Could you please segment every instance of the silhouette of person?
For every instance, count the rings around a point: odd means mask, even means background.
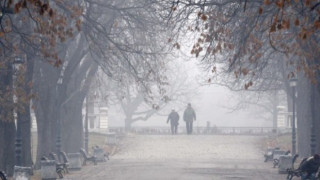
[[[188,103],[188,105],[185,111],[184,110],[183,119],[186,123],[187,134],[192,134],[193,125],[193,121],[197,120],[196,119],[196,114],[193,108],[192,108],[190,103]]]
[[[312,180],[316,180],[316,174],[320,166],[320,158],[318,154],[315,154],[307,159],[306,161],[302,163],[300,167],[301,173],[301,180],[308,180],[306,179]]]
[[[177,129],[179,124],[178,120],[179,122],[179,118],[180,118],[178,113],[173,109],[172,110],[168,117],[167,122],[168,124],[170,120],[171,128],[171,133],[173,134],[177,134]]]

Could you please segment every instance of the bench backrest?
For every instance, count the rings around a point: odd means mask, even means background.
[[[282,155],[285,155],[286,151],[280,150],[275,150],[273,154],[273,159],[280,159],[278,158]]]
[[[86,151],[82,148],[80,148],[80,153],[85,157],[83,158],[88,159],[88,156]]]
[[[0,171],[0,179],[3,180],[7,180],[7,177],[4,171]]]
[[[60,151],[60,155],[62,155],[59,157],[63,157],[62,158],[64,162],[64,163],[68,163],[69,161],[69,160],[65,152],[64,151]]]
[[[51,160],[55,160],[57,162],[55,163],[60,163],[59,159],[57,155],[55,153],[51,152],[49,155],[49,157]]]
[[[50,159],[48,157],[44,156],[43,157],[42,155],[41,160],[48,161]]]
[[[295,154],[292,160],[292,168],[294,168],[294,165],[296,161],[299,156],[297,153],[296,156]]]

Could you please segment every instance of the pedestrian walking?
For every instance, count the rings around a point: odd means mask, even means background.
[[[179,118],[180,118],[178,113],[173,109],[172,110],[168,117],[167,122],[168,124],[170,120],[171,128],[171,133],[173,134],[177,134],[177,130],[179,123]]]
[[[184,110],[183,119],[186,123],[187,134],[192,134],[193,126],[193,121],[197,120],[196,119],[196,114],[193,108],[192,108],[190,103],[188,103],[188,105],[185,111]]]

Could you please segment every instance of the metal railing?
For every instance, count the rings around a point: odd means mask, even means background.
[[[232,135],[265,135],[272,134],[272,132],[273,128],[271,127],[194,127],[193,130],[193,134],[201,134],[205,135],[205,134],[209,135],[211,134]],[[129,132],[137,134],[171,134],[170,127],[132,127]],[[109,131],[111,132],[120,133],[124,133],[125,129],[122,127],[109,127]],[[287,133],[291,132],[291,128],[279,128],[277,133]],[[178,130],[178,134],[186,134],[186,128],[184,127],[179,127]]]

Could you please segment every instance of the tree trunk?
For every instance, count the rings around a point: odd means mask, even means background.
[[[38,107],[35,112],[35,113],[37,120],[37,133],[38,137],[37,152],[36,167],[39,168],[41,156],[48,156],[50,152],[55,152],[55,142],[56,138],[55,134],[52,133],[52,129],[57,127],[56,126],[56,121],[51,117],[49,117],[54,115],[47,111],[47,108],[43,109]],[[46,114],[46,112],[50,113],[51,114]]]
[[[82,112],[82,108],[83,100],[78,97],[67,104],[65,108],[62,109],[67,109],[69,110],[63,112],[63,121],[62,125],[63,143],[64,150],[69,153],[71,153],[78,152],[83,146],[84,138],[83,133]]]
[[[82,64],[74,73],[71,78],[73,83],[68,83],[67,97],[62,104],[60,115],[65,118],[63,118],[63,139],[64,149],[68,152],[78,152],[80,148],[84,147],[83,121],[82,120],[82,108],[84,100],[90,88],[91,81],[98,68],[97,64],[93,63],[92,61],[88,60],[87,62]],[[67,109],[69,111],[62,111]]]
[[[22,155],[21,153],[22,158],[21,160],[22,166],[28,167],[32,166],[32,162],[31,141],[31,121],[30,104],[30,100],[26,97],[27,101],[28,102],[22,102],[24,105],[24,112],[26,113],[18,113],[18,117],[20,122],[21,122],[21,132],[22,144],[21,149]],[[34,63],[35,59],[32,58],[32,54],[27,54],[27,62],[26,60],[27,65],[25,75],[25,80],[23,85],[27,96],[31,94],[31,88],[28,84],[32,82],[33,75],[33,71]]]
[[[49,64],[45,62],[36,61],[34,71],[35,69],[34,78],[34,86],[33,90],[37,97],[33,102],[35,109],[35,114],[37,122],[37,133],[38,137],[37,152],[36,168],[40,168],[40,160],[42,156],[47,156],[51,152],[56,152],[56,125],[58,116],[59,102],[60,99],[57,98],[59,94],[58,90],[57,80],[59,76],[59,69],[53,67]]]
[[[297,124],[297,143],[299,156],[304,157],[306,157],[310,155],[310,141],[311,113],[310,108],[311,110],[310,101],[310,81],[304,77],[300,75],[297,89],[296,87],[298,96],[296,100]]]
[[[6,141],[5,136],[6,138],[5,133],[5,124],[3,123],[5,123],[1,118],[0,123],[0,144],[4,144]],[[3,169],[4,171],[5,167],[4,159],[5,155],[5,146],[1,145],[3,146],[0,146],[0,169]]]
[[[0,72],[0,93],[2,93],[2,100],[0,103],[0,160],[0,169],[3,169],[10,177],[13,173],[13,171],[15,156],[15,131],[16,131],[13,113],[14,106],[13,97],[13,90],[12,81],[13,76],[12,66],[11,62],[7,61],[5,65],[6,65],[6,69],[2,69]]]
[[[4,170],[9,176],[12,176],[13,174],[13,169],[15,162],[14,163],[15,155],[15,143],[14,145],[15,139],[15,124],[13,121],[9,122],[0,121],[0,145],[1,143],[0,150],[0,169]]]
[[[47,156],[51,152],[55,152],[56,150],[56,126],[58,115],[58,113],[55,96],[56,94],[55,90],[49,89],[43,89],[41,96],[47,98],[41,98],[37,101],[35,103],[35,113],[37,121],[38,144],[37,145],[37,154],[36,167],[39,167],[39,163],[42,156]]]
[[[16,132],[15,123],[13,122],[7,122],[9,123],[4,123],[5,131],[5,144],[4,142],[5,149],[5,153],[4,160],[5,170],[8,174],[9,176],[13,175],[13,170],[14,164],[15,146],[14,141],[15,143],[15,130]]]
[[[314,111],[315,115],[314,113],[315,118],[314,116],[315,124],[315,138],[316,142],[315,145],[316,143],[315,153],[319,154],[320,152],[320,130],[319,132],[320,126],[320,112],[318,108],[320,107],[320,95],[319,91],[313,91],[315,92],[314,97],[315,95],[314,101],[315,105],[314,103]]]
[[[316,96],[315,85],[311,84],[310,99],[311,103],[310,104],[311,119],[310,134],[310,145],[311,151],[310,155],[313,155],[315,152],[316,143],[315,145],[316,136],[315,128],[316,128]]]
[[[19,119],[21,127],[21,138],[22,142],[21,147],[21,165],[27,167],[31,167],[32,163],[31,148],[31,127],[30,108],[29,104],[24,106],[24,107],[26,110],[24,114],[18,113],[18,117],[17,118]]]
[[[277,128],[278,124],[277,126],[278,114],[278,110],[277,108],[279,104],[278,92],[276,89],[273,93],[272,99],[273,98],[272,104],[273,108],[272,106],[273,110],[272,109],[273,118],[273,133],[277,133]]]
[[[132,122],[130,118],[126,118],[125,121],[125,131],[128,132],[132,129],[131,128]]]

